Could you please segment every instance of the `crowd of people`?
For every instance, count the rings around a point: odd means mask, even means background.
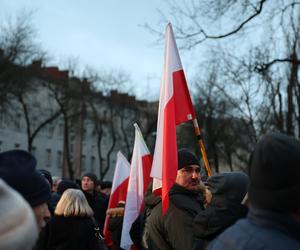
[[[161,198],[152,192],[152,182],[148,187],[144,199],[145,207],[131,227],[130,233],[135,249],[160,249],[164,250],[173,249],[211,249],[300,249],[300,166],[300,141],[292,137],[279,133],[268,133],[259,140],[250,157],[247,173],[237,172],[214,174],[205,181],[201,181],[200,171],[202,167],[196,156],[187,149],[178,149],[178,167],[176,180],[169,193],[169,206],[167,212],[163,214]],[[12,150],[0,153],[0,250],[26,249],[64,250],[121,249],[120,244],[125,203],[121,200],[117,207],[108,209],[111,182],[99,182],[96,175],[89,173],[83,175],[79,184],[69,180],[52,177],[48,171],[37,168],[37,161],[33,155],[23,150]],[[102,240],[101,235],[107,214],[110,218],[108,228],[111,233],[112,244],[105,244],[109,241]]]

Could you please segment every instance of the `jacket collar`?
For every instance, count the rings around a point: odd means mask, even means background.
[[[175,183],[171,189],[169,195],[170,193],[170,197],[172,195],[181,194],[189,196],[195,196],[195,197],[203,194],[201,193],[200,189],[199,191],[192,191],[185,188]]]

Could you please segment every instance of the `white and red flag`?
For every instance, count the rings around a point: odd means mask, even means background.
[[[130,164],[123,154],[119,151],[117,154],[117,158],[112,185],[112,188],[108,206],[108,209],[112,208],[116,208],[119,202],[122,201],[126,202],[128,184],[130,172]],[[105,221],[104,229],[103,232],[105,240],[106,245],[110,246],[112,243],[111,237],[110,233],[108,229],[109,220],[109,216],[107,214]]]
[[[177,155],[176,125],[195,119],[195,114],[186,81],[175,40],[171,24],[169,23],[166,28],[165,41],[164,68],[161,83],[159,105],[157,128],[157,134],[151,174],[153,178],[153,189],[154,193],[161,194],[162,198],[162,205],[163,213],[167,212],[169,202],[168,195],[170,189],[175,182],[177,173],[177,166],[178,162]]]
[[[128,185],[123,224],[120,248],[128,249],[132,249],[133,243],[131,239],[129,234],[132,224],[140,214],[144,207],[144,194],[150,181],[150,174],[152,162],[152,157],[145,143],[140,130],[137,124],[134,124],[135,128],[135,139],[133,153],[131,161],[131,165],[129,181]]]

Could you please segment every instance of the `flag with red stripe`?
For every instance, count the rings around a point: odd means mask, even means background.
[[[165,43],[164,68],[161,82],[160,93],[158,117],[157,128],[157,134],[151,174],[153,178],[153,191],[156,193],[160,193],[162,197],[162,202],[163,214],[168,210],[168,192],[175,182],[177,174],[177,166],[178,162],[177,155],[176,125],[195,119],[195,114],[185,77],[174,36],[171,24],[169,23],[166,28]]]
[[[111,195],[110,196],[108,208],[116,208],[119,202],[122,201],[126,202],[128,184],[130,171],[130,164],[122,153],[119,151],[117,154],[117,158],[112,185]],[[112,242],[110,233],[108,229],[109,220],[109,216],[107,214],[105,221],[105,223],[103,232],[105,240],[105,242],[107,246],[111,246]]]
[[[131,239],[129,234],[132,224],[136,219],[140,213],[143,209],[144,205],[144,194],[150,181],[150,174],[152,162],[152,157],[145,143],[140,130],[137,124],[134,124],[135,128],[135,139],[133,153],[131,162],[130,177],[129,176],[128,190],[125,208],[123,224],[121,240],[121,247],[125,249],[132,249],[133,243]]]

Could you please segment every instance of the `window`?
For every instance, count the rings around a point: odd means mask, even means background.
[[[61,169],[62,167],[62,152],[61,151],[57,151],[57,167]]]
[[[87,156],[83,155],[81,157],[81,169],[84,170],[86,169],[86,157]]]
[[[64,133],[64,127],[62,123],[60,123],[59,126],[59,136],[62,136]]]
[[[91,172],[93,172],[94,174],[95,170],[95,158],[93,155],[91,158]]]
[[[37,122],[39,119],[39,117],[35,116],[33,118],[32,116],[31,123],[31,127],[35,129],[36,128],[38,123]],[[44,130],[41,132],[45,133]]]
[[[17,114],[16,117],[15,123],[15,127],[16,129],[20,129],[21,127],[21,116],[22,118],[21,114]]]
[[[95,145],[92,145],[91,148],[91,153],[94,154],[95,152],[95,147],[96,149]]]
[[[46,167],[49,168],[51,167],[51,149],[46,149]]]
[[[32,156],[33,154],[36,158],[36,146],[32,146],[32,151],[31,149]]]
[[[48,137],[52,137],[54,132],[54,126],[52,124],[48,124],[47,129],[47,133]]]
[[[87,129],[85,128],[83,128],[83,139],[84,141],[87,137]]]
[[[0,113],[0,128],[4,128],[5,126],[5,121],[4,114],[2,113]]]
[[[72,143],[71,145],[70,143],[70,148],[69,148],[71,155],[74,151],[74,143]]]

